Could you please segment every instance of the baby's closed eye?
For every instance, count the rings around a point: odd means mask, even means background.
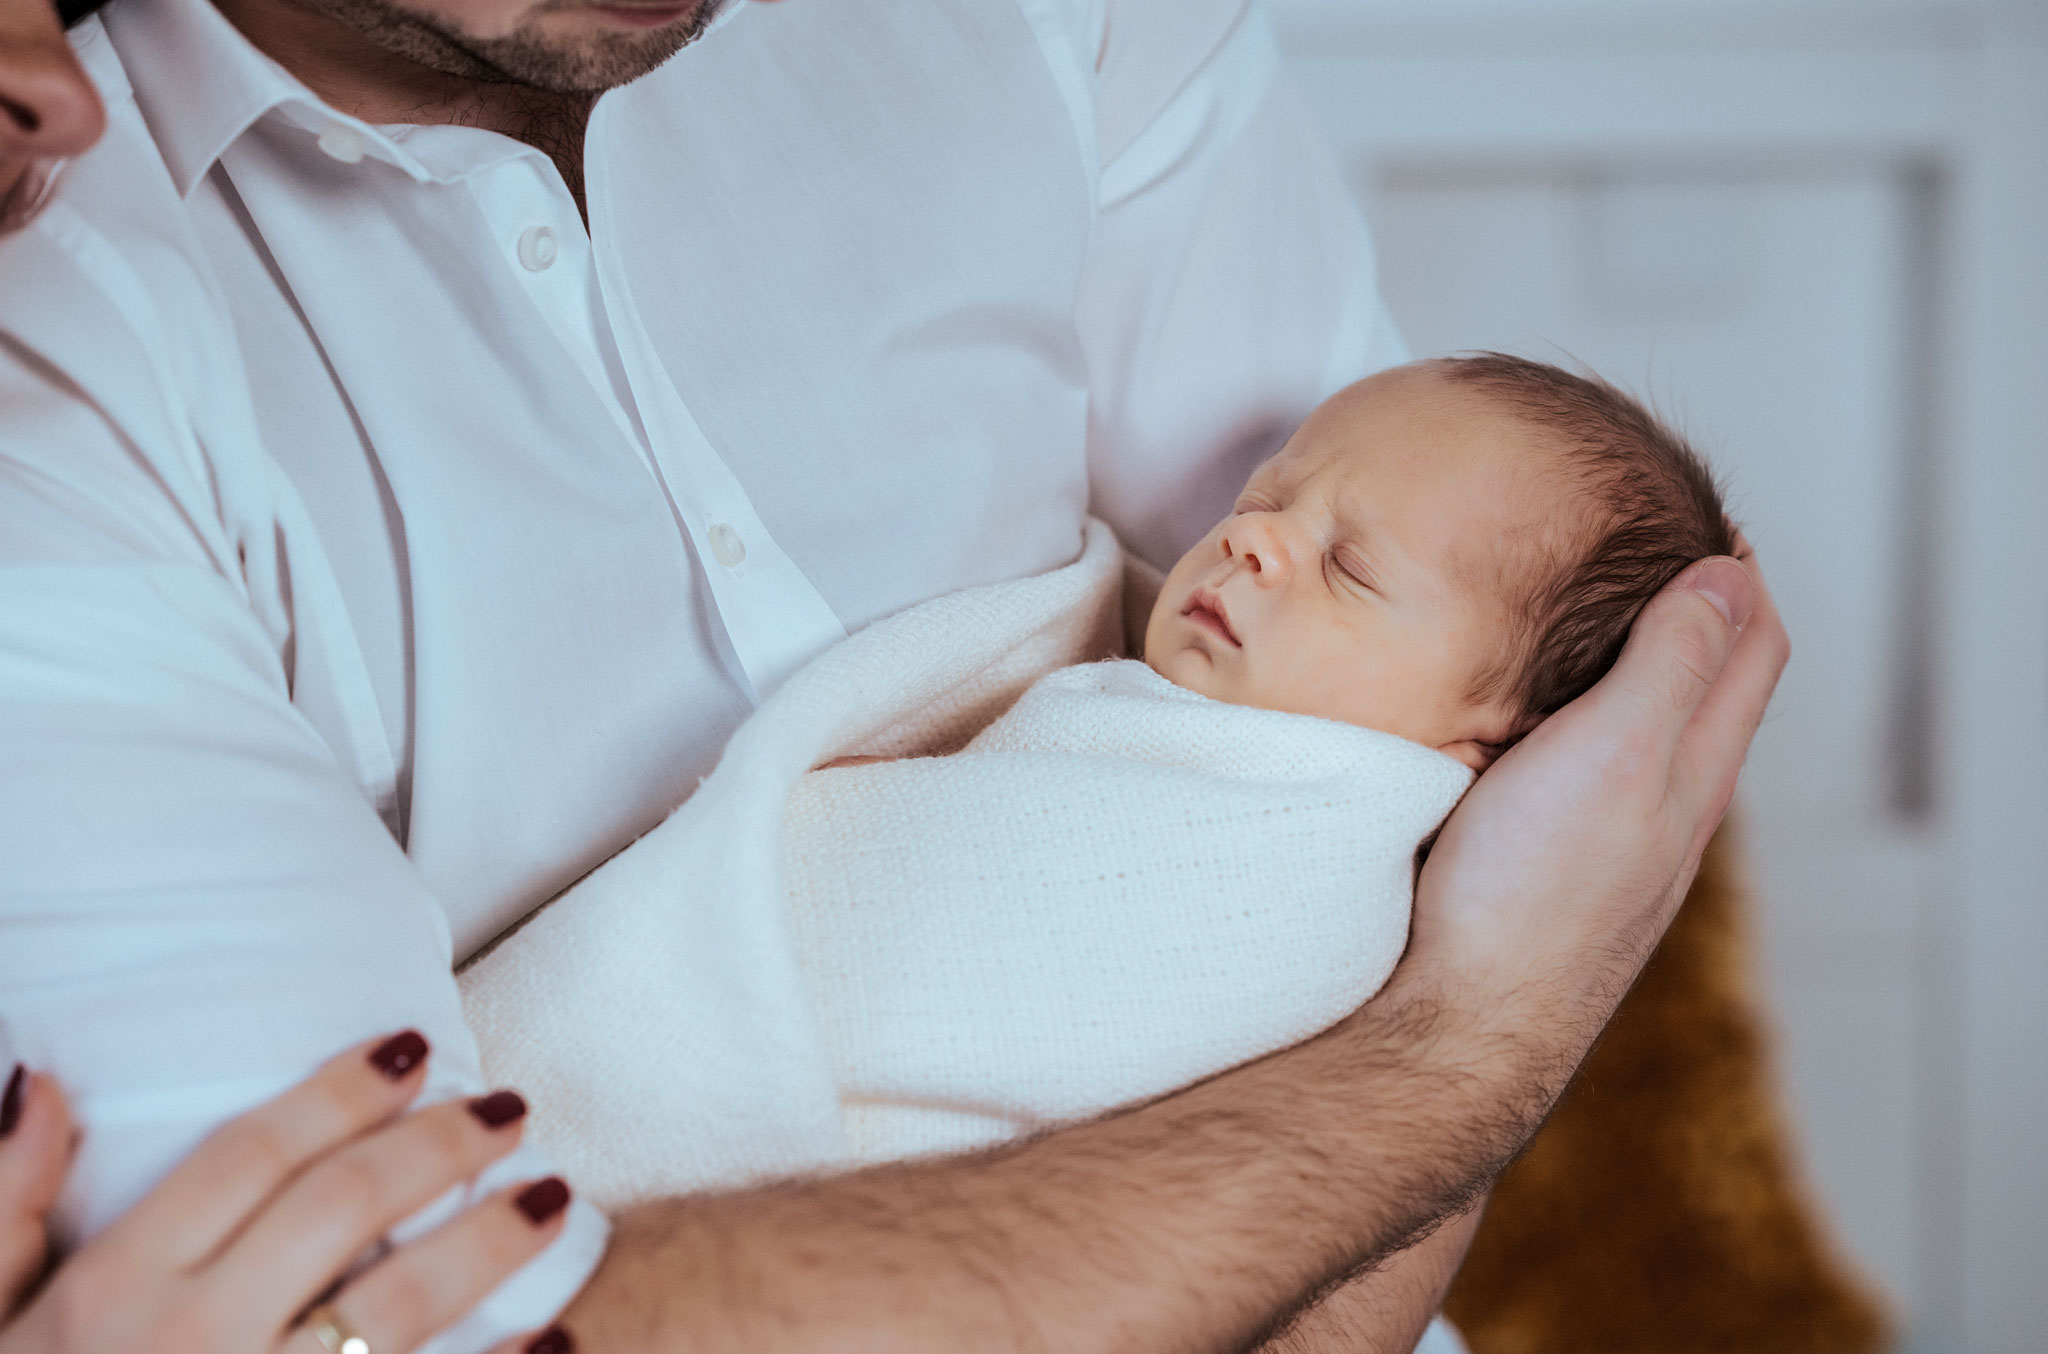
[[[1355,588],[1375,593],[1381,592],[1378,578],[1370,565],[1356,549],[1347,545],[1340,544],[1328,553],[1328,559],[1342,580]]]

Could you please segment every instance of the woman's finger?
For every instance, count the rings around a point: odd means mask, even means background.
[[[73,1127],[68,1108],[54,1082],[15,1064],[0,1089],[0,1324],[4,1322],[42,1270],[47,1250],[47,1218],[61,1190],[71,1154]]]
[[[559,1178],[548,1177],[496,1193],[430,1234],[407,1245],[350,1282],[329,1305],[345,1327],[357,1333],[376,1354],[403,1354],[456,1321],[559,1234],[571,1192]],[[324,1347],[303,1328],[293,1333],[282,1354],[325,1354]],[[538,1333],[512,1345],[523,1351],[538,1338]],[[566,1354],[567,1346],[551,1351],[545,1344],[534,1354]]]
[[[418,1093],[428,1052],[427,1040],[413,1030],[362,1043],[328,1062],[305,1081],[217,1130],[157,1187],[104,1234],[108,1246],[152,1266],[189,1267],[200,1264],[227,1242],[252,1212],[311,1161],[396,1116]]]
[[[446,1102],[418,1110],[397,1123],[340,1149],[300,1174],[234,1240],[207,1271],[207,1281],[224,1291],[248,1295],[237,1320],[247,1320],[257,1332],[277,1332],[352,1260],[395,1223],[411,1215],[513,1149],[519,1141],[526,1105],[514,1092],[503,1091],[471,1100]]]

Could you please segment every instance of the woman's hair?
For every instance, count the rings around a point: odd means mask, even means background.
[[[1491,397],[1500,408],[1538,433],[1558,455],[1558,471],[1582,492],[1582,518],[1561,533],[1564,543],[1533,570],[1534,583],[1521,586],[1513,617],[1514,633],[1505,658],[1480,678],[1478,699],[1505,701],[1523,731],[1585,692],[1614,664],[1636,617],[1652,597],[1696,559],[1732,553],[1734,533],[1712,475],[1696,451],[1634,399],[1597,377],[1498,352],[1482,352],[1443,359],[1439,368],[1448,379]]]

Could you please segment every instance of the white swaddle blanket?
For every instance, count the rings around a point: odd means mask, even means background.
[[[1472,774],[1453,759],[1388,734],[1219,703],[1172,686],[1136,662],[1090,662],[1120,648],[1123,571],[1111,533],[1092,523],[1082,558],[1054,574],[944,596],[867,628],[802,670],[736,733],[718,767],[682,809],[469,967],[460,983],[491,1076],[530,1092],[533,1132],[567,1174],[601,1204],[828,1165],[968,1145],[1166,1090],[1324,1028],[1377,989],[1404,946],[1415,849],[1461,795]],[[909,758],[804,773],[850,752]]]
[[[1416,847],[1453,806],[1472,774],[1456,760],[1406,740],[1351,726],[1216,702],[1173,685],[1141,663],[1125,660],[1055,670],[964,749],[952,755],[819,771],[799,783],[783,826],[784,892],[799,962],[814,993],[854,1155],[873,1160],[970,1145],[1167,1091],[1325,1029],[1379,988],[1405,947]]]

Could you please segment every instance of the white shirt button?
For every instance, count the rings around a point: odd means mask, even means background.
[[[319,135],[316,144],[321,151],[336,161],[347,164],[353,164],[362,160],[367,152],[367,143],[362,134],[353,128],[339,123],[328,125]]]
[[[713,557],[722,565],[729,568],[738,566],[746,557],[745,543],[737,531],[730,524],[718,523],[709,528],[709,536]]]
[[[527,270],[534,272],[543,271],[551,267],[558,257],[558,236],[550,226],[541,225],[527,228],[520,236],[517,243],[517,255],[520,262]]]

